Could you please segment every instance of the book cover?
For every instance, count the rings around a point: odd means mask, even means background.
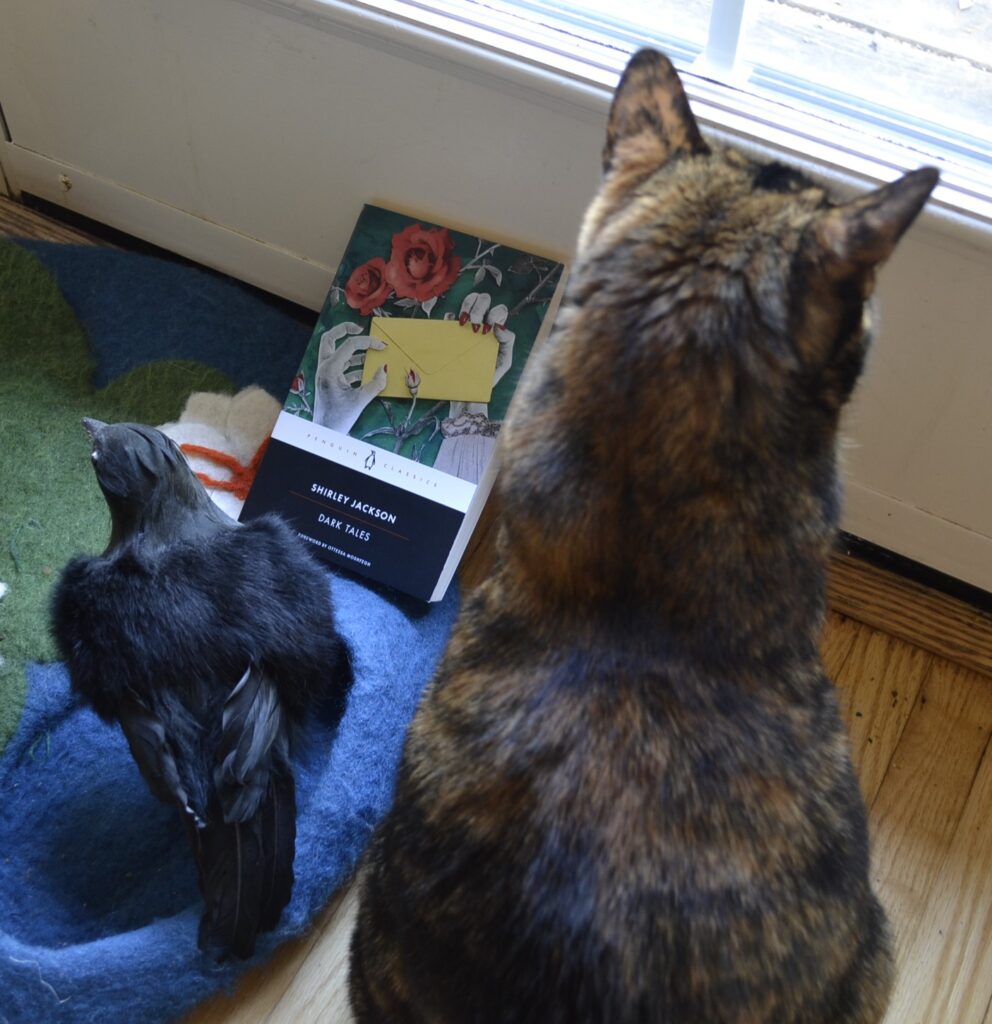
[[[440,600],[449,585],[494,481],[496,440],[512,396],[531,351],[550,329],[563,287],[564,265],[552,259],[374,206],[363,207],[241,514],[243,521],[274,510],[284,516],[325,563],[346,568],[428,601]]]

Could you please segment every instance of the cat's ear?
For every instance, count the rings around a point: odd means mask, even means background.
[[[645,49],[636,53],[630,60],[621,78],[613,99],[609,116],[606,142],[603,152],[604,172],[628,160],[660,165],[677,153],[704,153],[709,151],[691,111],[678,74],[668,58],[656,51]]]
[[[820,400],[838,410],[847,400],[861,372],[871,333],[871,318],[866,313],[864,304],[873,287],[874,269],[891,255],[899,240],[921,210],[939,178],[937,170],[927,167],[908,173],[893,182],[856,199],[823,212],[812,222],[810,235],[813,272],[802,280],[804,315],[797,334],[797,345],[810,364],[820,368]]]
[[[920,212],[938,180],[939,172],[933,167],[923,167],[850,202],[836,207],[821,216],[815,226],[815,237],[825,256],[827,266],[842,274],[869,270],[888,258],[903,234]]]

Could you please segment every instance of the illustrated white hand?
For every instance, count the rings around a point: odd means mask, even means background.
[[[499,304],[490,309],[487,315],[487,322],[492,324],[493,331],[499,346],[493,382],[495,387],[512,365],[513,349],[515,341],[515,332],[506,328],[506,322],[509,312],[505,304]]]
[[[457,318],[461,325],[471,325],[472,330],[487,333],[492,330],[498,344],[498,353],[494,372],[493,387],[495,387],[512,365],[513,350],[516,333],[506,328],[506,322],[509,312],[505,304],[491,305],[492,299],[490,293],[472,293],[466,295]],[[483,403],[474,403],[452,402],[450,416],[454,418],[464,411],[486,413],[488,407]],[[454,314],[446,314],[446,319],[455,319]]]
[[[380,367],[365,385],[360,384],[362,374],[361,366],[368,348],[385,349],[385,343],[362,333],[362,327],[354,323],[342,323],[321,335],[315,379],[314,423],[347,434],[369,403],[385,388],[387,381],[386,366]],[[338,348],[336,344],[344,338],[348,338]]]

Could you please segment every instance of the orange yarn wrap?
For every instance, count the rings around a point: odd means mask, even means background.
[[[229,454],[203,446],[192,444],[181,444],[180,449],[188,455],[196,455],[207,459],[229,470],[232,475],[230,480],[218,480],[198,471],[196,475],[205,486],[232,493],[240,500],[245,501],[270,439],[268,436],[261,444],[249,464],[245,466]]]

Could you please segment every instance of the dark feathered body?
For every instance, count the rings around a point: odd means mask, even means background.
[[[586,217],[565,303],[551,339],[531,361],[503,431],[499,565],[493,577],[468,598],[439,671],[410,729],[393,807],[373,841],[352,950],[351,996],[359,1022],[758,1024],[868,1024],[882,1019],[893,974],[885,918],[869,884],[866,818],[833,690],[817,655],[824,610],[824,572],[839,513],[835,448],[838,415],[858,376],[871,331],[865,308],[875,270],[921,207],[937,176],[925,170],[853,203],[839,204],[800,173],[704,143],[668,61],[647,52],[631,61],[611,110],[603,186]]]
[[[105,721],[119,722],[154,795],[179,807],[197,862],[206,905],[200,944],[245,957],[252,952],[257,931],[274,927],[291,892],[295,828],[295,790],[289,752],[292,727],[316,704],[331,722],[342,715],[351,674],[347,650],[337,635],[325,576],[287,525],[273,516],[239,526],[215,509],[183,458],[165,436],[144,427],[94,425],[94,463],[113,515],[113,540],[104,555],[74,558],[62,574],[53,603],[53,627],[74,688]]]
[[[299,719],[315,699],[337,703],[328,713],[340,718],[346,691],[328,684],[342,658],[341,642],[335,630],[326,581],[291,529],[277,517],[262,517],[237,528],[148,549],[139,538],[96,557],[77,557],[65,568],[55,606],[55,628],[71,666],[73,686],[105,720],[113,720],[120,695],[129,688],[149,700],[166,691],[183,700],[193,712],[207,712],[222,703],[249,663],[266,666],[291,717]],[[217,685],[216,680],[230,680],[230,686]]]

